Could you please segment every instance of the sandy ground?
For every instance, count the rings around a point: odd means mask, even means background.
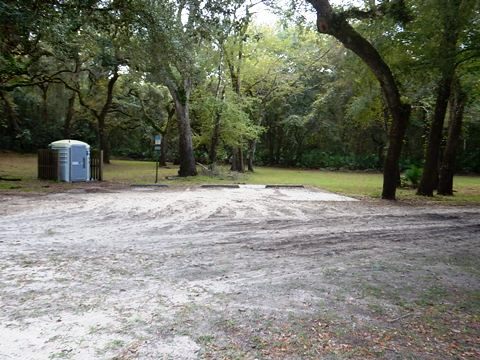
[[[392,359],[478,358],[480,291],[480,209],[475,207],[427,207],[360,201],[310,189],[265,189],[247,186],[240,189],[196,189],[166,190],[141,188],[116,192],[52,194],[32,197],[2,195],[0,211],[0,359],[289,359],[387,358]]]

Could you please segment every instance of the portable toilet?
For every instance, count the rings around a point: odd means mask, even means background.
[[[58,167],[59,165],[58,178],[60,181],[73,182],[90,181],[90,146],[86,143],[75,140],[60,140],[50,143],[49,148],[58,152]]]

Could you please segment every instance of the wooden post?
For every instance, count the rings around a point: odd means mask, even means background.
[[[100,150],[99,157],[99,181],[103,181],[103,150]]]
[[[38,176],[37,174],[38,179],[42,179],[42,151],[40,150],[38,150],[37,155],[37,166]]]

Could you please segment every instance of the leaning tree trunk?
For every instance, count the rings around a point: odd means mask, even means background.
[[[458,145],[461,133],[464,111],[467,99],[467,95],[460,87],[460,83],[457,81],[455,85],[453,96],[451,98],[449,120],[450,120],[446,147],[444,152],[443,161],[440,170],[440,174],[438,186],[438,194],[443,195],[453,195],[453,180],[455,169],[455,162]]]
[[[172,92],[171,92],[175,102],[175,109],[179,133],[179,155],[180,167],[178,173],[180,177],[195,176],[197,175],[196,164],[194,156],[191,129],[190,124],[188,104],[189,92],[188,90],[181,91],[177,90]]]
[[[371,70],[379,82],[385,97],[392,119],[389,136],[389,144],[384,165],[384,172],[382,198],[387,199],[394,200],[396,192],[397,184],[398,165],[405,133],[409,119],[411,110],[411,105],[402,103],[399,91],[393,75],[390,69],[373,45],[369,42],[352,27],[343,16],[334,13],[332,8],[328,0],[307,0],[316,9],[317,15],[317,28],[319,32],[331,35],[341,42],[346,48],[352,50]]]

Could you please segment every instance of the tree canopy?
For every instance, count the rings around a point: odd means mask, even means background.
[[[153,134],[163,134],[162,162],[170,161],[180,165],[179,176],[195,176],[197,162],[215,167],[216,163],[231,163],[234,171],[253,170],[255,165],[360,170],[382,170],[384,174],[383,198],[394,199],[401,171],[413,166],[424,167],[419,193],[431,196],[438,185],[441,193],[452,194],[451,179],[456,171],[480,171],[479,73],[480,69],[480,4],[473,0],[427,0],[339,1],[315,0],[295,0],[290,5],[272,1],[228,0],[64,0],[32,1],[0,0],[0,142],[3,149],[28,152],[41,148],[62,137],[83,140],[104,150],[106,162],[112,156],[146,159],[154,157],[151,141]],[[279,19],[274,25],[258,21],[267,4]]]

